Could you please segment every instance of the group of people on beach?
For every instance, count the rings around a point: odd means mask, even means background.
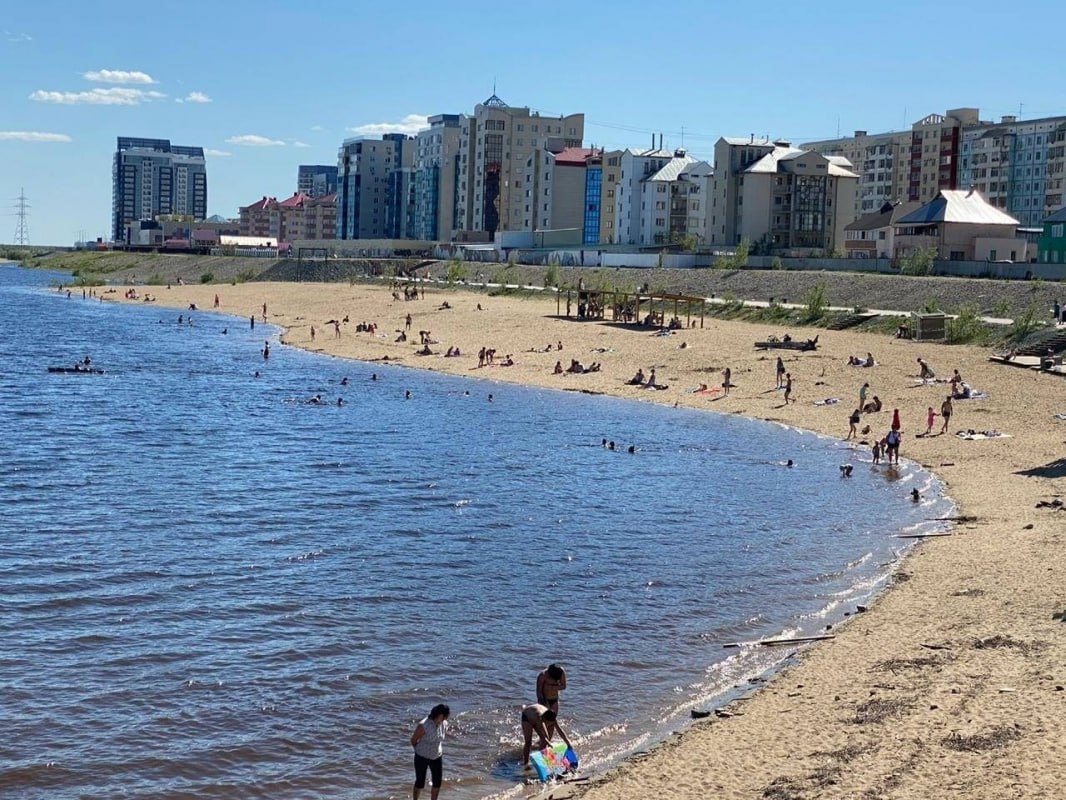
[[[522,768],[529,769],[534,734],[538,740],[537,750],[542,750],[550,745],[556,734],[569,749],[573,746],[558,722],[560,693],[567,688],[566,670],[553,662],[537,676],[535,694],[537,702],[522,706],[519,722],[523,737]],[[431,784],[431,800],[437,800],[443,778],[443,745],[446,738],[451,710],[447,704],[437,704],[431,708],[427,716],[418,722],[410,738],[414,753],[414,769],[413,800],[418,800],[426,784],[427,774]]]

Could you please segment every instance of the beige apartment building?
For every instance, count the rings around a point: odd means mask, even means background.
[[[733,247],[741,241],[738,222],[744,171],[778,146],[769,139],[752,137],[748,138],[722,137],[716,143],[714,152],[713,175],[711,186],[711,203],[709,227],[709,240],[711,245]]]
[[[980,124],[979,111],[975,107],[948,110],[945,115],[931,114],[912,125],[907,200],[925,203],[935,198],[942,189],[953,190],[958,188],[959,163],[961,151],[962,128]]]
[[[416,134],[414,164],[414,213],[412,238],[425,241],[438,241],[450,237],[456,228],[456,183],[459,172],[459,149],[462,117],[458,114],[438,114],[428,118],[429,128]]]
[[[899,202],[902,198],[903,187],[907,185],[910,169],[910,151],[912,135],[909,131],[870,134],[859,129],[852,137],[801,144],[802,149],[815,151],[827,155],[841,155],[849,161],[860,178],[856,194],[855,219],[879,210],[886,203]]]
[[[738,226],[740,237],[774,252],[787,252],[799,255],[810,253],[828,254],[843,247],[846,237],[845,228],[852,220],[858,176],[842,156],[828,156],[787,146],[777,148],[743,171],[738,207]]]
[[[876,211],[886,202],[894,203],[915,201],[924,203],[936,197],[940,190],[959,188],[963,133],[966,128],[981,124],[977,108],[950,109],[944,114],[930,114],[914,123],[910,130],[871,134],[865,131],[856,131],[853,136],[801,144],[802,149],[816,151],[825,155],[839,155],[849,160],[859,177],[854,218]]]
[[[472,116],[462,118],[460,132],[455,239],[490,239],[499,231],[521,230],[526,212],[525,177],[527,163],[536,151],[581,147],[584,131],[584,114],[577,114],[555,117],[543,116],[527,107],[510,107],[494,94],[483,103],[477,105]]]
[[[615,218],[618,198],[617,194],[621,177],[621,162],[624,151],[620,150],[600,152],[601,170],[601,198],[598,243],[611,244],[618,243]],[[586,241],[591,240],[591,234]]]
[[[583,229],[585,216],[586,182],[588,162],[596,151],[588,148],[568,147],[559,151],[539,150],[531,155],[527,162],[523,185],[525,199],[522,228],[527,231]]]

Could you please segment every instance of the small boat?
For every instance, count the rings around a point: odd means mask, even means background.
[[[46,369],[50,373],[77,374],[104,374],[104,370],[99,368],[80,366],[65,367],[59,366],[51,366]]]

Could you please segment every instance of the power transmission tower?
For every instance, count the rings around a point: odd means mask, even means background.
[[[20,193],[15,207],[16,211],[17,221],[14,240],[14,244],[23,246],[30,245],[27,221],[29,205],[23,189],[20,188]]]

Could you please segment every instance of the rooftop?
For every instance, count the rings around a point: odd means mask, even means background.
[[[1019,221],[987,202],[977,189],[969,190],[942,190],[935,199],[897,220],[896,224],[911,225],[943,222],[973,224],[1000,225],[1018,227]]]
[[[585,166],[588,157],[597,152],[594,148],[568,147],[554,155],[556,165],[579,166]]]
[[[1066,207],[1063,207],[1046,218],[1045,222],[1050,223],[1066,222]]]
[[[915,201],[904,203],[898,203],[893,206],[887,203],[881,210],[864,215],[846,226],[845,231],[866,231],[889,227],[897,222],[901,218],[921,207],[920,203]]]

